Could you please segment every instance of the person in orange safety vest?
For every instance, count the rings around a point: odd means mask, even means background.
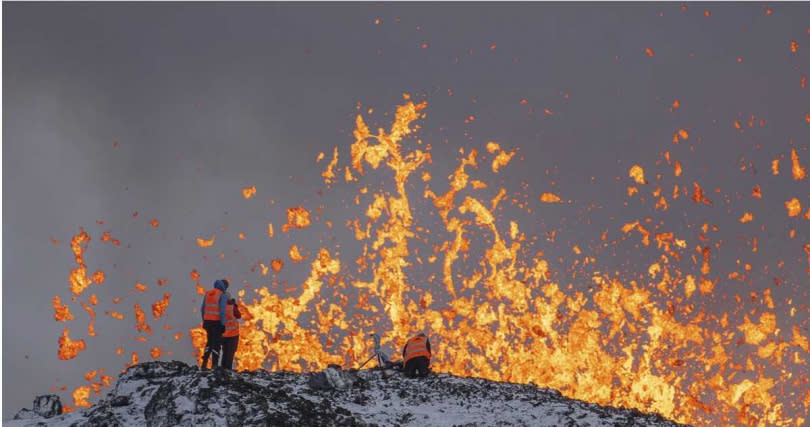
[[[203,321],[203,327],[206,332],[206,344],[203,355],[201,369],[207,369],[208,360],[213,354],[212,361],[212,367],[218,367],[220,359],[222,342],[222,336],[225,331],[226,319],[226,307],[229,296],[226,291],[229,286],[229,282],[225,279],[215,280],[214,287],[205,293],[201,307],[201,313]]]
[[[235,353],[238,347],[239,335],[239,325],[237,320],[241,318],[241,314],[234,298],[227,301],[226,312],[226,317],[225,330],[222,336],[222,357],[221,368],[233,369],[233,362]]]
[[[426,377],[429,372],[429,366],[431,355],[431,349],[429,340],[424,333],[420,333],[407,341],[402,353],[403,357],[403,371],[406,376],[412,378],[417,376],[422,377]]]

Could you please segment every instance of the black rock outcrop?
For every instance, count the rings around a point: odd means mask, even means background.
[[[129,368],[119,379],[108,395],[90,408],[62,415],[58,397],[52,395],[38,397],[32,410],[22,410],[14,420],[3,424],[14,426],[68,425],[73,426],[335,426],[442,425],[621,426],[678,426],[656,414],[645,414],[635,410],[606,407],[563,397],[559,392],[527,385],[494,382],[476,378],[461,378],[446,374],[436,374],[424,379],[408,379],[397,374],[386,378],[378,371],[361,371],[356,375],[361,379],[350,388],[339,390],[314,390],[310,388],[307,374],[262,371],[238,372],[227,370],[201,371],[180,361],[143,363]]]

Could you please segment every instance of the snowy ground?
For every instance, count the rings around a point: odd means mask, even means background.
[[[308,384],[308,375],[284,372],[265,372],[201,371],[179,362],[151,362],[132,367],[123,375],[108,396],[91,408],[50,418],[44,418],[28,411],[25,415],[32,418],[3,422],[6,426],[57,425],[84,426],[214,426],[237,425],[378,425],[449,426],[453,425],[600,426],[677,426],[657,415],[649,415],[633,410],[604,407],[563,397],[556,391],[525,385],[492,382],[481,379],[456,377],[446,374],[433,375],[425,379],[408,379],[397,374],[385,379],[380,371],[362,371],[357,375],[364,380],[344,390],[312,390]]]

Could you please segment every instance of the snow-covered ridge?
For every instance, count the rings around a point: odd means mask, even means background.
[[[225,370],[201,371],[180,361],[143,363],[129,368],[120,378],[112,391],[93,407],[66,414],[45,418],[35,410],[51,416],[57,406],[53,400],[41,396],[34,410],[22,410],[15,421],[3,422],[9,426],[69,425],[74,426],[250,426],[254,425],[293,426],[450,425],[610,426],[678,426],[658,415],[643,414],[639,411],[606,407],[563,397],[557,391],[516,384],[494,382],[475,378],[461,378],[446,374],[436,374],[424,379],[409,379],[397,374],[384,378],[381,371],[360,371],[357,376],[362,379],[351,388],[340,390],[312,390],[308,384],[309,374],[264,371],[238,372]]]

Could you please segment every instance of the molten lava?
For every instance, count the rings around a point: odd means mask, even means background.
[[[316,370],[332,363],[354,368],[373,351],[367,334],[380,332],[383,345],[399,349],[415,331],[428,331],[435,348],[432,362],[436,371],[557,388],[567,396],[596,403],[658,412],[677,421],[696,424],[801,425],[806,419],[810,393],[806,379],[809,342],[806,329],[794,325],[805,306],[779,301],[768,290],[748,289],[733,297],[740,309],[724,314],[705,309],[720,296],[721,284],[752,274],[751,259],[742,257],[730,273],[718,260],[722,245],[713,234],[719,227],[707,220],[688,227],[668,227],[663,217],[684,205],[692,209],[717,209],[693,177],[666,184],[662,177],[688,175],[678,160],[660,173],[649,167],[650,186],[642,166],[632,165],[620,184],[634,204],[651,196],[649,210],[616,220],[614,229],[606,229],[593,245],[572,241],[565,252],[547,256],[542,244],[554,244],[564,232],[553,228],[538,236],[530,236],[527,225],[509,211],[521,203],[491,175],[505,173],[517,150],[504,150],[492,140],[482,147],[458,150],[458,165],[452,171],[426,171],[432,160],[430,144],[410,144],[427,102],[415,103],[406,95],[404,104],[397,106],[391,127],[372,133],[362,115],[357,115],[349,155],[339,156],[337,147],[322,177],[327,187],[337,187],[342,174],[346,185],[357,185],[357,217],[346,222],[362,249],[356,255],[337,247],[305,248],[293,243],[287,252],[293,264],[283,271],[307,268],[303,283],[275,287],[255,286],[238,291],[242,319],[236,365],[238,369]],[[82,229],[71,243],[78,267],[71,274],[71,290],[78,296],[90,284],[82,255],[91,237]],[[749,230],[766,217],[754,209],[731,210],[725,227],[736,226]],[[282,232],[318,226],[305,208],[289,208]],[[67,328],[59,339],[61,359],[73,358],[84,349],[84,340],[70,341]],[[608,262],[604,248],[618,249],[632,246],[625,272]],[[567,208],[554,192],[540,193],[541,209]],[[199,326],[187,334],[199,359],[206,336]],[[153,333],[138,303],[133,304],[136,331]],[[54,319],[68,322],[73,316],[57,297],[53,299]],[[791,221],[800,221],[801,202],[796,197],[784,203]],[[169,293],[152,305],[153,318],[160,319],[169,306]],[[794,180],[805,179],[795,148],[791,153]],[[749,185],[742,192],[748,202],[762,202],[762,190],[757,184],[747,198]],[[90,392],[80,388],[73,393],[75,406],[82,406]],[[199,295],[204,293],[197,269],[189,273]],[[753,257],[757,251],[757,238],[752,236],[744,255]],[[281,274],[284,261],[272,258],[269,268]],[[810,276],[810,244],[796,246],[806,253]],[[681,128],[674,134],[679,142],[691,136]],[[165,351],[153,345],[150,356],[160,358]],[[788,304],[791,319],[775,312]],[[208,241],[197,239],[200,248],[214,244]],[[273,225],[267,223],[267,237],[273,237]],[[170,333],[169,337],[183,340],[183,333]],[[778,159],[772,165],[773,176],[778,174]],[[573,253],[566,268],[564,256]],[[269,273],[262,262],[262,277]]]

